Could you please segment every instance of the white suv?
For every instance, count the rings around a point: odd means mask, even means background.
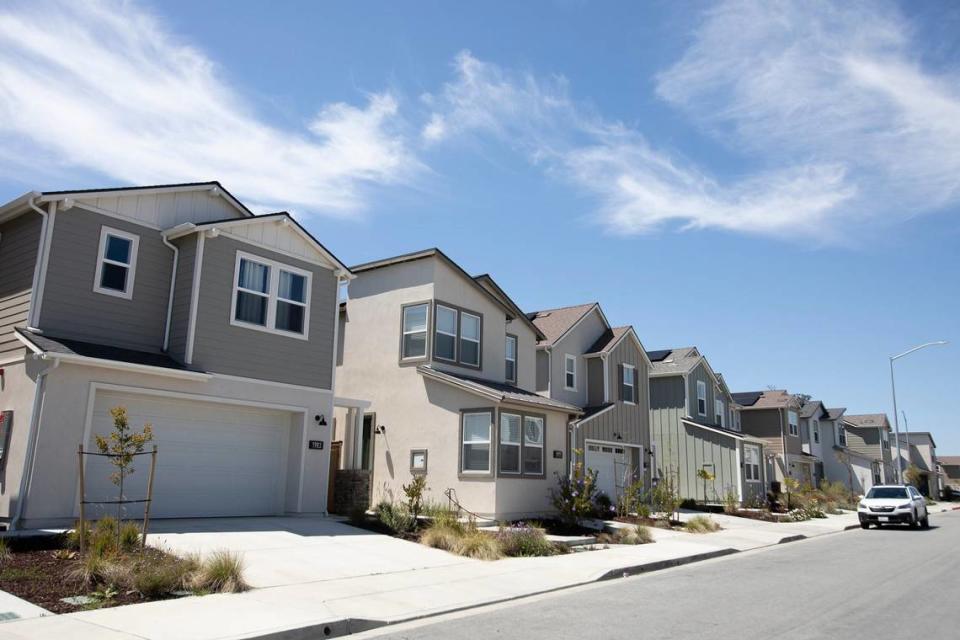
[[[926,529],[929,525],[925,498],[912,486],[902,485],[882,485],[871,488],[864,498],[858,503],[858,514],[861,527],[865,529],[872,523],[879,528],[882,524],[893,523],[905,523],[913,527],[921,526]]]

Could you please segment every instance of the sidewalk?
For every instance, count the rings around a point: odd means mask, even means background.
[[[394,623],[450,612],[702,560],[797,539],[834,533],[857,526],[857,514],[846,513],[823,520],[778,524],[716,514],[712,516],[724,529],[713,534],[696,535],[653,528],[656,544],[633,546],[612,546],[608,549],[544,558],[514,558],[491,562],[471,562],[385,574],[323,580],[311,583],[261,588],[242,594],[223,594],[178,599],[11,622],[0,625],[0,639],[12,639],[68,637],[72,639],[143,640],[193,638],[197,640],[303,637],[332,637]]]

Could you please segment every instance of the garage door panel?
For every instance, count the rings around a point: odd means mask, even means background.
[[[108,409],[117,406],[127,407],[131,429],[140,430],[144,423],[152,423],[158,454],[151,514],[156,517],[183,517],[282,514],[291,418],[290,412],[265,410],[225,404],[112,392],[97,394],[93,415],[92,434],[109,435],[113,423]],[[89,457],[87,461],[87,500],[115,499],[118,489],[107,480],[112,469],[107,458]],[[125,495],[130,499],[145,498],[150,456],[137,456],[134,461],[135,473],[125,480]],[[127,505],[125,517],[140,517],[142,505]],[[95,516],[105,508],[90,507]],[[95,451],[95,443],[91,434],[90,448]],[[107,506],[106,513],[114,513],[115,507]]]

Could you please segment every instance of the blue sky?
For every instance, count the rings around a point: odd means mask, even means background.
[[[6,2],[0,10],[0,199],[9,200],[28,189],[53,189],[217,179],[258,211],[290,209],[347,264],[437,245],[473,273],[490,272],[525,310],[599,300],[615,324],[634,324],[647,349],[697,345],[737,391],[781,386],[857,412],[892,412],[886,356],[927,340],[950,339],[954,344],[917,353],[898,363],[898,398],[913,430],[933,430],[941,453],[960,454],[956,372],[960,367],[960,40],[960,9],[950,3],[592,3],[573,0],[535,3],[342,3],[168,2]]]

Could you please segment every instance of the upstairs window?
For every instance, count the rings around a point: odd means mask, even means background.
[[[622,388],[621,397],[624,402],[632,404],[636,403],[636,371],[634,366],[626,364],[622,365]]]
[[[441,305],[436,306],[436,323],[433,354],[436,359],[456,362],[456,356],[458,313],[456,309]]]
[[[505,342],[505,379],[510,382],[517,383],[517,336],[507,334]]]
[[[94,292],[128,299],[132,299],[139,240],[139,236],[108,227],[102,227],[98,252],[98,259],[95,276]]]
[[[443,303],[435,302],[434,309],[434,341],[432,352],[435,360],[476,368],[481,367],[482,317],[478,314]]]
[[[705,381],[697,381],[697,407],[698,415],[703,416],[707,416],[707,389]]]
[[[820,442],[820,436],[819,421],[814,420],[812,424],[812,428],[813,442],[819,444]]]
[[[427,339],[428,303],[403,306],[402,319],[401,360],[425,358],[426,354]]]
[[[577,391],[577,380],[576,369],[577,361],[575,356],[569,354],[565,354],[564,361],[564,385],[566,390]]]
[[[841,425],[837,425],[837,445],[846,447],[847,443],[845,428]]]
[[[745,479],[750,482],[760,482],[760,454],[759,447],[752,445],[744,445],[744,463]]]
[[[799,436],[799,427],[798,416],[797,412],[793,411],[788,411],[788,427],[790,436]]]
[[[724,427],[726,426],[725,419],[725,409],[723,401],[720,399],[715,399],[715,423],[720,426]]]
[[[308,332],[311,273],[260,257],[238,252],[234,285],[234,300],[231,324],[238,326],[306,339]]]
[[[481,362],[481,317],[463,311],[461,315],[460,352],[460,363],[470,366],[479,367]]]

